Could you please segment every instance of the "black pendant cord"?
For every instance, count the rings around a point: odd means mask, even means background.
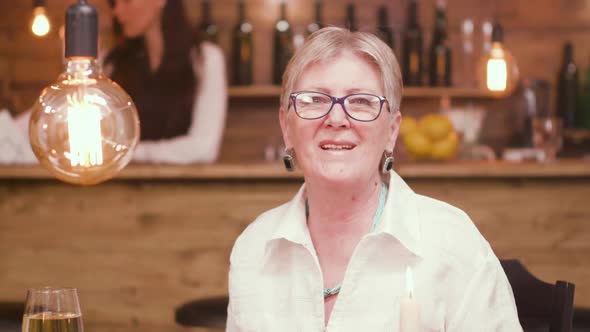
[[[503,43],[504,37],[504,33],[503,28],[500,23],[499,23],[496,21],[493,26],[492,35],[492,42],[498,42]]]
[[[33,0],[33,8],[42,7],[46,7],[46,1],[44,0]]]

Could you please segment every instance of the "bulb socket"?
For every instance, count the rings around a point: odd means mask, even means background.
[[[380,27],[385,27],[389,26],[388,17],[388,15],[387,8],[383,5],[378,8],[378,23]]]
[[[97,57],[98,35],[98,16],[97,12],[93,6],[87,4],[85,0],[79,0],[77,3],[69,7],[66,12],[65,37],[65,58],[76,57]]]
[[[503,28],[499,23],[495,23],[493,26],[492,33],[492,42],[498,42],[502,43],[504,39],[504,32]]]
[[[46,7],[46,1],[44,0],[33,0],[33,8],[42,7]]]
[[[563,56],[565,61],[569,62],[573,61],[574,54],[573,45],[571,42],[566,42],[563,47]]]

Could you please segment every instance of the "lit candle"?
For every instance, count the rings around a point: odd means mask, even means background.
[[[407,292],[408,296],[403,298],[400,303],[400,332],[418,332],[420,324],[419,323],[419,308],[417,303],[413,296],[414,290],[414,285],[412,271],[409,265],[406,270],[406,284]]]

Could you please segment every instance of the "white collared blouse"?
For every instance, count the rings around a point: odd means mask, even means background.
[[[463,211],[446,203],[414,193],[398,175],[392,171],[388,195],[383,213],[375,231],[364,236],[358,244],[350,260],[328,324],[324,324],[324,307],[322,274],[306,223],[305,212],[305,184],[291,201],[264,213],[248,226],[236,241],[230,258],[228,318],[226,332],[301,331],[360,332],[399,331],[400,299],[407,297],[406,270],[409,266],[413,272],[414,297],[419,309],[421,331],[521,331],[511,287],[495,254],[469,218]]]

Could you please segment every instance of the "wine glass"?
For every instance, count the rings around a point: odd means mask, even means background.
[[[562,147],[563,141],[563,124],[561,119],[556,117],[547,116],[547,117],[534,117],[532,123],[533,131],[532,129],[534,147],[540,151],[542,156],[540,160],[547,162],[551,162],[556,160],[556,156]]]
[[[76,288],[61,288],[43,287],[45,288],[29,289],[27,292],[22,328],[22,332],[83,332],[83,326],[81,312]]]

